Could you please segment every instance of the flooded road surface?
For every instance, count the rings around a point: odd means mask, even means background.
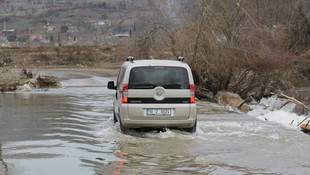
[[[164,132],[152,132],[142,133],[134,132],[129,135],[125,135],[121,133],[118,126],[113,124],[112,115],[112,103],[114,92],[109,90],[104,86],[109,79],[83,74],[72,73],[64,75],[73,79],[62,82],[63,88],[54,88],[47,91],[38,89],[31,92],[8,93],[0,94],[0,175],[52,175],[56,174],[77,175],[93,174],[98,175],[115,174],[310,174],[310,137],[300,132],[269,122],[260,121],[252,117],[237,113],[210,103],[198,101],[198,124],[197,133],[191,134],[176,130],[168,130]]]

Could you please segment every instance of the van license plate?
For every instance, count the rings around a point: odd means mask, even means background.
[[[146,111],[147,115],[151,115],[164,116],[171,116],[171,109],[146,109]]]

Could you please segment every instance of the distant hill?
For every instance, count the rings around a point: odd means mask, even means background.
[[[31,44],[46,45],[46,44],[53,45],[60,40],[64,39],[61,37],[78,39],[81,41],[96,45],[115,43],[111,39],[120,36],[126,36],[127,34],[136,35],[143,33],[144,29],[144,21],[140,16],[146,14],[152,14],[152,7],[148,0],[104,0],[106,1],[98,0],[4,0],[0,1],[0,30],[14,29],[13,33],[2,33],[8,37],[16,35],[16,41],[24,41],[24,46]],[[96,25],[100,21],[110,21],[109,25],[105,25],[101,22],[102,25]],[[73,30],[62,31],[60,27],[67,27]],[[64,32],[68,35],[58,34]],[[108,41],[102,41],[106,39]]]
[[[123,0],[104,0],[106,1],[98,0],[3,0],[0,6],[0,29],[5,26],[1,25],[5,21],[7,22],[7,26],[13,27],[19,29],[23,29],[23,27],[35,26],[36,22],[42,22],[46,21],[59,22],[63,23],[64,22],[70,23],[75,22],[80,22],[92,20],[103,20],[108,19],[112,20],[121,19],[125,17],[132,16],[137,12],[142,11],[146,11],[151,9],[146,0],[129,0],[124,2]],[[23,25],[22,27],[18,25],[19,20],[25,20],[25,19],[29,22],[27,26]]]

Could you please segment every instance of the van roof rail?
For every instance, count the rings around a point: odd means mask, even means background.
[[[127,61],[133,62],[135,58],[132,56],[128,56],[126,60]]]
[[[184,62],[184,57],[179,56],[178,59],[178,61]]]

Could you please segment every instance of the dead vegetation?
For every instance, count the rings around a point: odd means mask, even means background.
[[[0,47],[0,91],[13,91],[17,90],[18,86],[22,86],[27,83],[34,87],[44,87],[55,86],[58,80],[54,77],[35,75],[29,70],[32,69],[66,69],[74,70],[83,68],[90,72],[94,72],[98,74],[103,74],[107,76],[114,76],[117,74],[115,70],[119,68],[119,64],[125,59],[112,59],[113,57],[120,56],[116,54],[119,47],[115,46],[73,46],[51,47],[43,47],[14,47],[8,48]]]
[[[31,72],[32,71],[28,71],[25,69],[21,70],[23,71],[17,72],[19,71],[9,70],[3,70],[0,74],[0,91],[4,92],[7,91],[15,91],[26,84],[30,86],[28,87],[35,88],[43,88],[57,86],[58,79],[54,77],[50,76],[46,76],[36,75]]]
[[[4,60],[11,60],[10,63],[6,64],[6,67],[15,66],[19,68],[25,68],[41,66],[45,66],[74,65],[93,66],[99,63],[104,62],[111,59],[112,52],[115,52],[115,48],[106,46],[74,46],[52,47],[42,46],[40,47],[20,47],[4,48],[0,48],[0,62],[4,62]]]
[[[284,91],[295,88],[310,86],[310,35],[309,2],[298,0],[249,0],[220,0],[216,1],[210,0],[202,0],[198,1],[181,1],[195,7],[189,9],[185,7],[174,10],[159,8],[157,16],[148,20],[152,27],[141,37],[132,39],[123,47],[133,56],[140,58],[174,59],[181,55],[185,57],[193,70],[194,78],[197,85],[197,95],[202,97],[209,93],[214,94],[221,90],[237,93],[243,98],[250,96],[259,99],[265,95],[269,95],[271,91]],[[171,13],[178,15],[177,20],[171,17]]]

